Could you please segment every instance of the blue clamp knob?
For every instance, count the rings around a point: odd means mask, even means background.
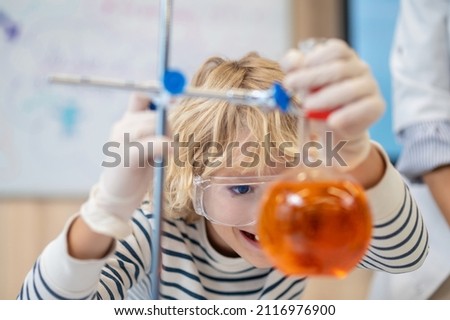
[[[171,94],[175,95],[183,93],[186,83],[185,77],[182,73],[177,71],[172,70],[170,71],[166,71],[163,78],[163,83],[165,90]]]
[[[275,83],[273,86],[274,96],[273,96],[275,101],[277,105],[283,112],[287,112],[288,110],[289,105],[291,97],[290,97],[281,85],[280,83]]]

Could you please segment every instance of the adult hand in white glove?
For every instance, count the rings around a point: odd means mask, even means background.
[[[303,101],[303,107],[306,113],[329,110],[333,110],[326,120],[328,129],[332,131],[335,145],[341,141],[347,141],[337,154],[347,163],[342,170],[352,170],[366,159],[371,147],[368,132],[368,128],[383,114],[385,107],[384,101],[379,91],[377,84],[368,67],[344,41],[337,39],[330,39],[313,43],[314,39],[301,43],[298,50],[290,50],[280,64],[286,73],[284,85],[288,90],[300,95]]]
[[[123,118],[114,125],[109,141],[110,151],[114,150],[116,159],[120,159],[120,163],[110,167],[105,167],[98,182],[92,189],[88,201],[82,206],[81,215],[85,222],[93,231],[119,239],[123,238],[131,232],[130,219],[133,213],[140,205],[152,182],[153,160],[162,157],[163,152],[170,149],[170,140],[166,137],[155,136],[155,120],[156,114],[148,108],[150,101],[147,97],[139,94],[133,94],[130,99],[128,109]]]

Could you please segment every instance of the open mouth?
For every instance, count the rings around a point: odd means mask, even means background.
[[[245,238],[254,243],[258,243],[259,245],[259,237],[256,235],[252,233],[246,231],[240,230],[241,233]]]

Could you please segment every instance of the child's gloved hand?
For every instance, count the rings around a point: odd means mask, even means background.
[[[130,99],[128,109],[123,118],[114,125],[109,142],[109,152],[115,152],[114,161],[120,156],[120,163],[112,166],[112,162],[108,158],[109,167],[105,167],[98,182],[92,189],[89,199],[82,207],[81,216],[93,231],[120,239],[126,236],[131,232],[130,219],[135,209],[139,207],[152,182],[152,169],[153,159],[163,156],[163,142],[167,144],[166,150],[170,150],[170,143],[168,138],[155,136],[155,112],[148,109],[150,101],[147,97],[137,94],[133,94]]]
[[[349,141],[338,152],[340,157],[346,162],[347,166],[344,170],[349,170],[355,167],[367,158],[371,147],[368,132],[368,128],[383,114],[385,107],[385,103],[379,91],[377,84],[368,67],[344,41],[336,39],[331,39],[317,43],[305,52],[300,43],[300,50],[290,50],[280,64],[286,73],[284,85],[288,90],[301,95],[303,100],[303,106],[306,111],[311,110],[317,111],[335,109],[327,119],[327,125],[329,130],[333,131],[334,145],[343,140]]]

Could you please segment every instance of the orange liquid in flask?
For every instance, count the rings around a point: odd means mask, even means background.
[[[258,228],[261,246],[272,259],[276,267],[286,274],[291,275],[325,275],[343,277],[354,268],[364,255],[371,239],[372,227],[371,215],[363,189],[358,185],[346,180],[340,181],[280,181],[274,184],[266,195],[263,205]]]

